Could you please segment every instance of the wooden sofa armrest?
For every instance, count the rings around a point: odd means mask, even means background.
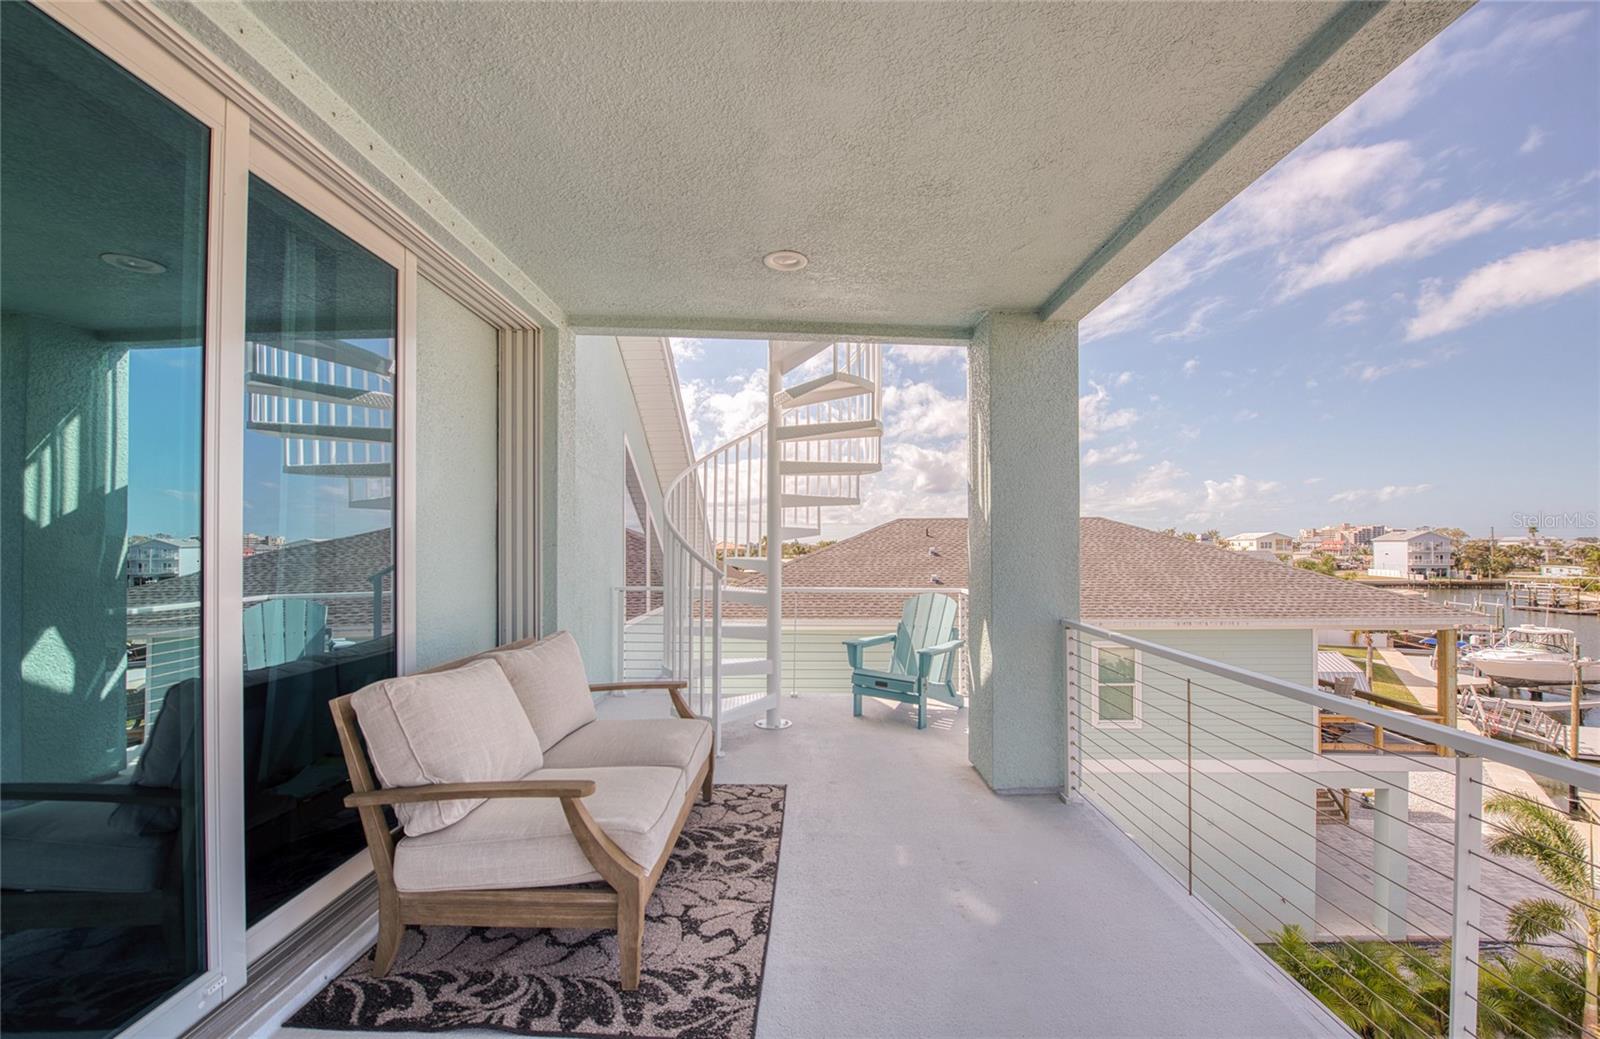
[[[689,684],[686,680],[663,678],[655,679],[590,684],[590,692],[633,691],[663,689],[668,692],[675,710],[679,717],[685,719],[692,719],[696,717],[683,697],[682,692]]]
[[[663,678],[646,680],[634,680],[604,683],[594,683],[589,686],[591,692],[630,691],[662,689],[669,690],[686,688],[689,684],[687,680]]]
[[[346,807],[354,808],[448,800],[540,797],[568,799],[578,799],[590,796],[595,790],[594,780],[529,780],[434,784],[424,786],[387,788],[350,794],[344,801]]]

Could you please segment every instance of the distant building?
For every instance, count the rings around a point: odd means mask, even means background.
[[[1452,575],[1452,540],[1446,535],[1425,528],[1414,531],[1395,531],[1376,536],[1372,539],[1373,561],[1368,571],[1370,576],[1413,578],[1446,578]]]
[[[1295,539],[1289,535],[1275,532],[1250,532],[1238,534],[1226,539],[1227,546],[1235,551],[1248,552],[1291,553],[1295,546]]]
[[[201,544],[198,539],[157,536],[140,540],[128,546],[125,568],[126,577],[134,584],[199,573]]]
[[[243,537],[243,556],[247,557],[252,556],[260,552],[273,551],[283,547],[285,543],[285,538],[280,536],[245,533]]]
[[[1586,569],[1582,565],[1564,564],[1542,564],[1540,568],[1540,577],[1582,577],[1586,575]]]

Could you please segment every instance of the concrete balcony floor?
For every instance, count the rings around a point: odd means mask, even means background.
[[[966,761],[967,714],[942,708],[931,714],[929,730],[915,730],[913,709],[871,701],[857,720],[845,695],[784,698],[793,726],[779,734],[755,729],[748,720],[728,725],[717,781],[787,783],[785,831],[758,1026],[760,1039],[840,1037],[1289,1037],[1350,1035],[1312,1000],[1182,889],[1093,808],[1047,796],[997,797]],[[652,693],[606,699],[601,717],[654,714],[665,709]],[[333,1034],[283,1028],[283,1039],[308,1039]]]

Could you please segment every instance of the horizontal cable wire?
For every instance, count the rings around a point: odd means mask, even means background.
[[[1149,663],[1150,652],[1138,651],[1140,656],[1140,667],[1150,669],[1175,680],[1187,682],[1198,688],[1235,701],[1255,709],[1302,724],[1308,724],[1304,718],[1278,711],[1252,700],[1247,699],[1206,684],[1187,675],[1181,675]],[[1374,751],[1405,759],[1418,765],[1419,770],[1436,771],[1453,775],[1452,770],[1437,764],[1437,757],[1433,760],[1413,756],[1399,750],[1379,749],[1374,742],[1362,741],[1373,747]],[[1262,734],[1282,740],[1280,736],[1263,730],[1255,729]],[[1404,714],[1396,713],[1396,720],[1403,724],[1406,718]],[[1079,652],[1077,656],[1088,657],[1087,653]],[[1399,731],[1403,731],[1397,726],[1389,726]],[[1162,692],[1172,692],[1153,687]],[[1414,740],[1422,737],[1407,737]],[[1240,679],[1241,684],[1249,684]],[[1216,712],[1215,708],[1205,708]],[[1312,707],[1318,711],[1323,708]]]
[[[1235,701],[1251,708],[1275,715],[1300,724],[1320,725],[1316,722],[1308,722],[1303,718],[1277,711],[1252,700],[1219,689],[1187,676],[1179,675],[1149,663],[1147,654],[1141,654],[1140,666],[1176,680],[1186,682],[1195,687]],[[1360,740],[1376,752],[1403,759],[1417,764],[1419,771],[1434,771],[1453,775],[1453,770],[1445,768],[1437,763],[1437,755],[1433,760],[1418,758],[1400,751],[1377,747],[1376,743],[1369,740]],[[1255,731],[1285,742],[1281,736],[1251,727]],[[1171,695],[1178,695],[1169,690],[1144,686]],[[1223,713],[1214,708],[1201,704],[1203,708],[1218,714]],[[1320,712],[1323,708],[1311,707],[1312,710]],[[1397,718],[1403,720],[1405,715],[1397,714]],[[1233,719],[1240,724],[1248,724],[1238,719]]]
[[[1203,709],[1228,719],[1252,731],[1285,744],[1303,753],[1316,753],[1307,748],[1287,739],[1281,735],[1259,728],[1231,715],[1226,714],[1213,707],[1203,704],[1195,704]],[[1253,708],[1260,707],[1255,702],[1229,694],[1170,672],[1154,667],[1146,662],[1141,665],[1178,680],[1189,682],[1198,688],[1222,695]],[[1291,716],[1264,708],[1260,708],[1271,713],[1303,725],[1318,727],[1321,723],[1314,721],[1308,721],[1304,718]],[[1421,763],[1419,759],[1415,759],[1403,754],[1386,750],[1379,751],[1375,744],[1367,741],[1360,741],[1371,747],[1374,751],[1383,754]],[[1426,762],[1425,766],[1427,770],[1453,775],[1453,770],[1446,769],[1434,762]],[[1379,785],[1387,785],[1364,771],[1344,763],[1341,767],[1376,780]],[[1181,694],[1140,683],[1142,688],[1165,693],[1177,699]],[[1416,795],[1447,809],[1453,807],[1421,793]],[[1093,683],[1094,679],[1085,671],[1078,669],[1078,674]],[[1258,751],[1249,751],[1256,756],[1262,756]],[[1316,711],[1321,708],[1311,708]],[[1221,738],[1219,734],[1211,733]]]
[[[1292,925],[1256,899],[1237,882],[1219,873],[1226,880],[1242,895],[1258,908],[1261,912],[1285,929]],[[1336,961],[1331,964],[1343,973],[1374,998],[1404,1018],[1404,1013],[1392,1003],[1381,996]],[[1340,942],[1373,967],[1384,969],[1359,950],[1359,948],[1342,937],[1334,936],[1336,941]],[[1220,900],[1232,911],[1242,918],[1249,916],[1218,890],[1207,885]],[[1342,1001],[1360,1014],[1375,1028],[1387,1035],[1393,1034],[1385,1030],[1357,1005],[1342,997]],[[1153,843],[1159,844],[1158,840],[1142,828],[1135,825],[1134,828]],[[1130,804],[1132,809],[1149,822],[1155,821]],[[1296,961],[1309,969],[1309,964],[1295,956]],[[1260,883],[1259,879],[1240,867],[1242,871]],[[1261,884],[1265,888],[1271,889],[1271,885]]]
[[[1226,737],[1202,726],[1192,726],[1201,732],[1214,737],[1243,751],[1249,755],[1249,760],[1271,760],[1260,753],[1230,740]],[[1246,770],[1241,769],[1229,759],[1221,757],[1209,751],[1202,751],[1208,755],[1208,760],[1215,761],[1226,765],[1243,775],[1249,776],[1275,792],[1284,793],[1277,788],[1272,786],[1260,777]],[[1367,809],[1377,815],[1391,819],[1409,827],[1413,825],[1408,818],[1401,817],[1379,809],[1375,805]],[[1186,725],[1193,725],[1189,720],[1146,701],[1144,706],[1149,706],[1175,720],[1182,722]],[[1392,786],[1392,781],[1386,781],[1359,770],[1352,770],[1359,774],[1375,780],[1379,786]],[[1421,831],[1442,842],[1453,845],[1453,840],[1423,829]],[[1442,878],[1450,876],[1427,863],[1413,858],[1411,860],[1438,873]],[[1096,733],[1105,732],[1105,728],[1091,725],[1089,731]],[[1453,806],[1440,805],[1449,808],[1453,811]],[[1346,764],[1340,768],[1349,768]],[[1229,716],[1221,715],[1225,719]],[[1175,738],[1175,734],[1168,734]],[[1408,788],[1408,797],[1410,792]]]
[[[1251,760],[1273,760],[1259,751],[1238,743],[1219,733],[1201,726],[1193,726],[1202,732],[1247,753]],[[1393,781],[1384,779],[1345,763],[1340,763],[1339,767],[1355,774],[1373,780],[1376,786],[1385,787],[1391,786]],[[1262,730],[1257,730],[1314,757],[1320,756],[1276,734],[1267,733]],[[1370,810],[1376,814],[1381,815],[1407,825],[1411,825],[1409,820],[1381,811],[1374,806]],[[1142,704],[1152,707],[1172,718],[1191,724],[1176,714],[1156,706],[1145,699]],[[1420,832],[1424,833],[1446,844],[1453,844],[1452,840],[1423,828],[1418,828]],[[1454,806],[1423,795],[1416,794],[1420,797],[1454,813]],[[1091,725],[1087,731],[1098,732],[1107,731],[1102,727]],[[1214,713],[1225,719],[1236,720],[1225,714],[1210,709]],[[1303,724],[1315,724],[1299,719]],[[1247,723],[1239,722],[1247,727]],[[1413,792],[1408,790],[1408,796]]]
[[[1329,873],[1330,878],[1338,881],[1346,887],[1372,902],[1376,906],[1383,909],[1387,912],[1394,912],[1391,908],[1378,901],[1375,896],[1363,891],[1341,877]],[[1185,831],[1215,849],[1240,870],[1246,869],[1236,861],[1212,841],[1197,832],[1193,831],[1185,825]],[[1364,926],[1373,933],[1377,940],[1394,943],[1407,958],[1411,959],[1411,953],[1405,950],[1405,946],[1380,933],[1369,921]],[[1313,867],[1317,866],[1316,860],[1304,855],[1281,841],[1276,841],[1278,845],[1296,856]],[[1308,884],[1296,877],[1291,877],[1294,881],[1309,892],[1314,900],[1319,896],[1314,883]],[[1416,922],[1399,913],[1393,913],[1397,918],[1420,933],[1427,933]],[[1196,813],[1201,820],[1218,829],[1223,829],[1210,817]],[[1238,842],[1258,857],[1266,859],[1259,851],[1242,842]],[[1448,978],[1440,974],[1429,965],[1427,965],[1431,973],[1448,984]],[[1214,804],[1226,811],[1228,807],[1213,798],[1206,797]],[[1273,889],[1273,885],[1266,884],[1246,870],[1246,873],[1269,889]],[[1429,899],[1423,898],[1423,900],[1448,915],[1448,911],[1444,910]],[[1171,794],[1174,800],[1178,799],[1177,794]],[[1409,888],[1405,888],[1409,893],[1414,894]],[[1304,833],[1306,832],[1297,828],[1298,832]],[[1313,912],[1313,920],[1315,920],[1315,912]],[[1314,839],[1316,835],[1310,834]],[[1162,773],[1168,775],[1172,773]]]

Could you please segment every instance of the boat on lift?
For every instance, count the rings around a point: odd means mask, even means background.
[[[1506,629],[1500,642],[1462,654],[1461,663],[1477,673],[1503,685],[1515,687],[1571,684],[1576,671],[1580,671],[1584,683],[1600,682],[1600,660],[1580,658],[1572,629],[1522,625]]]

